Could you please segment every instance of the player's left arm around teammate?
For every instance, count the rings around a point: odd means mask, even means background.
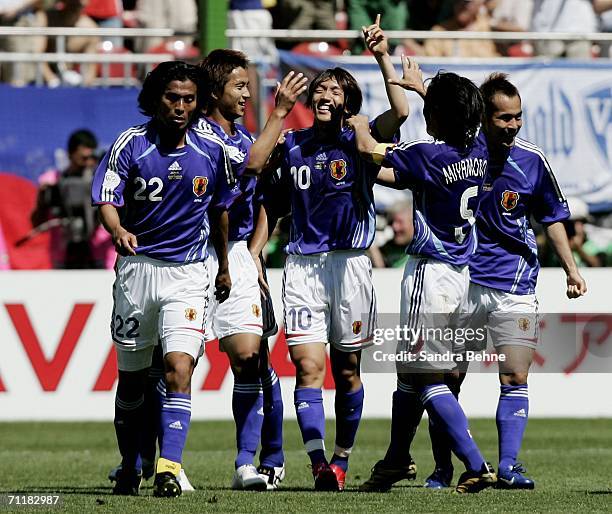
[[[275,107],[269,117],[261,133],[250,149],[249,158],[244,174],[252,175],[256,175],[261,173],[276,145],[282,130],[284,120],[288,115],[294,106],[300,94],[306,91],[306,86],[307,78],[301,73],[296,74],[294,71],[290,71],[284,78],[282,82],[277,84],[277,89],[275,99]]]
[[[210,219],[211,232],[210,236],[216,252],[218,260],[218,272],[215,281],[215,297],[219,303],[223,303],[229,296],[231,288],[231,279],[229,271],[228,252],[228,235],[229,219],[227,209],[211,209],[209,213]]]
[[[116,207],[110,204],[102,204],[99,209],[99,217],[102,224],[107,231],[112,237],[117,253],[124,256],[129,255],[136,255],[136,249],[138,246],[136,236],[121,226],[120,218]]]
[[[585,281],[579,272],[571,251],[565,228],[562,222],[555,222],[546,226],[546,233],[559,259],[567,277],[567,288],[566,293],[567,297],[571,299],[580,297],[587,292],[587,287]]]
[[[409,104],[402,88],[394,84],[390,79],[397,79],[397,75],[389,54],[389,47],[388,40],[384,33],[380,27],[380,14],[378,14],[375,23],[367,27],[362,27],[363,34],[366,45],[373,54],[378,64],[383,76],[385,87],[391,108],[379,116],[376,121],[376,129],[383,139],[388,140],[392,139],[399,128],[409,115]]]
[[[356,115],[351,117],[347,121],[348,125],[353,128],[356,137],[357,149],[363,159],[380,165],[386,154],[387,149],[394,145],[387,143],[380,143],[370,134],[368,119],[365,115]],[[377,176],[377,180],[384,183],[395,184],[395,177],[392,170],[387,168],[382,168]]]

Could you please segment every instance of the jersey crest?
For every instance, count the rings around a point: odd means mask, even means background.
[[[200,197],[206,193],[208,182],[208,178],[201,176],[196,176],[193,180],[193,191],[196,196]]]
[[[505,190],[502,195],[501,205],[507,212],[515,208],[518,202],[519,195],[516,191]]]
[[[342,180],[346,176],[347,170],[347,165],[344,159],[338,160],[332,160],[329,165],[331,174],[332,177],[337,180]]]

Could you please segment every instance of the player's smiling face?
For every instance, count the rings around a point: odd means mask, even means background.
[[[188,125],[195,111],[197,104],[197,87],[195,83],[190,80],[182,81],[175,80],[168,83],[160,101],[157,117],[162,124],[173,130],[184,130]]]
[[[312,106],[315,118],[319,122],[329,122],[341,118],[344,111],[345,96],[342,87],[334,79],[329,79],[320,83],[314,91],[312,98]]]
[[[493,98],[492,102],[494,106],[493,113],[486,119],[484,129],[490,145],[497,146],[509,147],[513,146],[515,138],[522,126],[522,111],[521,100],[518,95],[510,97],[498,92]]]
[[[249,83],[248,75],[246,69],[239,67],[233,69],[229,76],[229,78],[224,87],[222,95],[218,100],[218,108],[225,118],[232,121],[243,116],[244,116],[247,98],[250,98]]]

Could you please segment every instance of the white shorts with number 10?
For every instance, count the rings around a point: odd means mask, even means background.
[[[285,265],[283,281],[284,328],[288,345],[322,342],[332,344],[336,349],[347,352],[357,351],[372,344],[373,331],[376,326],[376,300],[372,280],[372,268],[370,258],[362,251],[336,251],[308,256],[289,255]]]

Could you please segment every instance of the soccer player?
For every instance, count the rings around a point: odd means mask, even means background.
[[[341,67],[322,71],[311,82],[308,89],[307,103],[314,113],[314,124],[311,128],[287,133],[278,153],[280,165],[278,183],[265,193],[265,205],[272,218],[291,210],[292,224],[283,281],[284,328],[292,361],[296,367],[295,409],[304,444],[312,464],[315,489],[340,491],[344,489],[348,461],[354,444],[363,406],[364,391],[360,377],[361,348],[370,344],[376,316],[375,296],[371,278],[371,263],[365,252],[372,242],[375,234],[375,213],[372,189],[379,167],[360,158],[357,151],[353,131],[346,126],[346,119],[359,112],[362,102],[362,93],[354,77]],[[380,140],[391,141],[408,114],[408,104],[404,91],[387,80],[397,78],[388,54],[388,40],[376,22],[363,30],[366,43],[379,62],[391,108],[372,121],[371,128]],[[325,420],[322,391],[326,368],[326,343],[330,343],[331,366],[336,386],[336,445],[330,462],[326,459],[324,442]]]
[[[484,108],[479,89],[470,81],[453,73],[438,73],[431,81],[425,94],[422,82],[416,84],[403,80],[394,82],[416,90],[425,98],[424,113],[428,132],[434,139],[401,143],[397,146],[381,144],[371,135],[365,117],[353,117],[348,122],[355,128],[359,151],[363,156],[383,166],[378,180],[398,188],[409,188],[413,191],[415,235],[407,250],[411,257],[406,265],[401,287],[400,325],[416,328],[424,326],[453,327],[465,306],[469,282],[467,262],[475,244],[472,228],[477,194],[486,169],[486,148],[475,138]],[[363,491],[386,491],[398,480],[415,477],[416,471],[408,450],[425,407],[432,421],[450,438],[453,451],[467,468],[460,478],[456,490],[461,493],[476,492],[495,483],[495,474],[480,452],[469,431],[467,419],[457,400],[445,382],[445,375],[455,370],[454,362],[418,359],[398,369],[398,388],[393,396],[392,441],[386,456],[374,466],[370,479],[359,488]],[[419,354],[425,353],[432,357],[453,350],[441,341],[425,340]],[[408,65],[404,57],[403,64],[405,71]]]
[[[525,471],[517,459],[528,418],[529,408],[527,377],[538,339],[538,307],[535,289],[539,269],[536,240],[530,224],[530,217],[542,224],[566,274],[567,298],[576,298],[586,293],[586,283],[579,273],[572,255],[563,223],[570,215],[565,198],[541,149],[529,142],[516,137],[522,125],[521,95],[505,74],[494,73],[480,87],[486,106],[482,133],[489,152],[487,172],[479,194],[480,201],[476,221],[478,246],[470,261],[469,311],[474,313],[475,326],[487,324],[492,342],[499,354],[505,355],[506,361],[499,363],[500,394],[496,416],[499,442],[498,488],[534,489],[534,481],[524,476]]]
[[[282,446],[282,428],[283,416],[280,384],[272,366],[260,366],[260,357],[267,359],[267,346],[261,347],[262,325],[262,306],[257,267],[259,255],[252,256],[247,246],[254,227],[254,197],[257,181],[256,174],[261,171],[273,150],[281,131],[283,122],[293,107],[299,95],[306,90],[306,78],[291,71],[277,87],[276,104],[259,138],[255,141],[247,129],[236,121],[244,115],[246,103],[250,97],[247,58],[242,52],[226,49],[212,50],[201,63],[202,81],[207,91],[203,114],[198,123],[199,129],[215,135],[224,141],[238,179],[236,187],[241,198],[229,208],[228,258],[233,287],[228,300],[220,304],[212,297],[207,315],[207,340],[218,338],[221,349],[228,354],[234,378],[232,408],[236,426],[237,453],[232,488],[247,490],[276,489],[285,474]],[[215,253],[212,247],[209,251],[209,268],[214,271],[218,267]],[[259,469],[252,464],[261,437],[262,444]],[[270,399],[264,403],[263,387]],[[267,430],[261,430],[265,422]]]
[[[210,226],[227,226],[227,208],[233,198],[228,186],[233,178],[223,143],[219,139],[190,128],[201,107],[198,68],[181,62],[164,62],[147,75],[138,98],[139,109],[151,119],[148,123],[128,129],[118,137],[95,172],[92,188],[92,202],[99,206],[102,223],[112,237],[119,255],[113,292],[114,301],[111,330],[117,351],[119,376],[115,405],[115,428],[122,461],[113,492],[117,494],[137,495],[142,474],[137,465],[142,431],[144,392],[154,347],[159,337],[163,349],[167,390],[161,407],[160,434],[161,445],[154,483],[154,495],[165,497],[179,496],[182,490],[177,480],[181,467],[182,454],[189,428],[191,408],[191,377],[195,363],[202,351],[205,313],[209,283],[205,258]],[[219,258],[219,271],[216,278],[217,297],[221,302],[228,297],[231,285],[227,261],[227,242],[222,229],[213,232]]]

